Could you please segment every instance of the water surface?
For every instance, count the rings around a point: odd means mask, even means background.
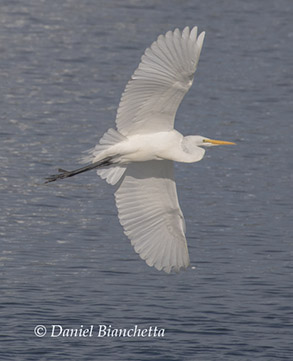
[[[60,1],[13,0],[0,2],[1,182],[0,247],[1,283],[1,348],[4,360],[74,360],[232,360],[292,360],[292,47],[292,2],[288,0],[260,2],[147,1],[117,1],[70,0]],[[180,202],[187,222],[187,235],[192,268],[177,275],[167,275],[150,268],[135,254],[118,221],[111,187],[92,173],[54,184],[42,185],[43,178],[61,167],[74,168],[82,151],[93,146],[107,129],[114,126],[115,112],[125,85],[138,63],[144,49],[162,32],[187,25],[197,25],[207,33],[194,85],[178,111],[176,128],[184,134],[199,134],[213,138],[237,141],[237,146],[210,149],[201,163],[190,165],[176,164],[176,177]],[[166,330],[164,338],[53,338],[49,336],[52,323],[71,328],[104,324],[123,328],[157,326]],[[41,339],[33,333],[36,325],[46,325],[49,333]]]

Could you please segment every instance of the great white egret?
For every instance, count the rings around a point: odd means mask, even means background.
[[[189,258],[185,232],[185,221],[178,202],[176,187],[173,175],[173,161],[189,163],[198,162],[203,158],[205,151],[204,147],[236,143],[214,140],[200,136],[184,136],[174,129],[174,119],[179,105],[192,84],[202,47],[205,34],[203,31],[197,38],[197,27],[185,27],[182,32],[177,29],[160,36],[145,52],[138,67],[129,81],[122,95],[117,113],[116,122],[117,130],[109,129],[83,160],[90,164],[70,172],[59,168],[59,174],[48,177],[47,182],[63,179],[96,168],[98,175],[112,185],[118,183],[118,188],[115,194],[119,220],[136,251],[147,264],[165,272],[178,271],[189,266]]]

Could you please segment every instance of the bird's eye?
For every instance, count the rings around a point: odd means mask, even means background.
[[[202,141],[203,143],[207,143],[209,141],[207,139],[203,139]]]

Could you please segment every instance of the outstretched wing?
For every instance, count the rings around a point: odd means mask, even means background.
[[[187,244],[185,236],[185,224],[183,215],[178,202],[176,186],[173,176],[173,161],[164,160],[161,161],[136,162],[128,165],[127,169],[121,184],[115,194],[116,203],[120,222],[124,229],[125,234],[128,236],[135,250],[146,262],[149,266],[153,266],[168,273],[173,270],[178,272],[180,268],[186,268],[189,264],[189,258]]]
[[[167,131],[173,129],[176,112],[184,96],[192,85],[194,75],[200,55],[205,33],[203,31],[197,38],[197,26],[190,31],[188,26],[181,33],[177,28],[174,32],[168,31],[165,36],[161,35],[158,38],[145,52],[141,59],[141,62],[128,83],[122,95],[117,113],[116,122],[117,127],[120,133],[124,135],[129,135],[139,133],[149,133],[161,131]]]

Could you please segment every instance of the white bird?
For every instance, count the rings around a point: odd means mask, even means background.
[[[204,147],[223,144],[236,144],[232,142],[219,141],[196,135],[192,136],[184,136],[174,129],[174,119],[179,105],[192,84],[202,47],[205,34],[203,31],[197,38],[197,27],[185,27],[181,33],[178,29],[160,36],[145,52],[138,67],[129,81],[122,95],[117,113],[116,122],[117,130],[109,129],[84,160],[90,164],[73,171],[59,170],[59,174],[48,177],[47,182],[65,178],[96,168],[98,175],[112,185],[118,183],[118,188],[115,194],[119,220],[134,249],[147,264],[165,272],[178,271],[182,268],[187,268],[189,264],[189,257],[185,232],[185,221],[178,202],[176,187],[173,174],[173,162],[193,163],[201,160],[205,152]]]

